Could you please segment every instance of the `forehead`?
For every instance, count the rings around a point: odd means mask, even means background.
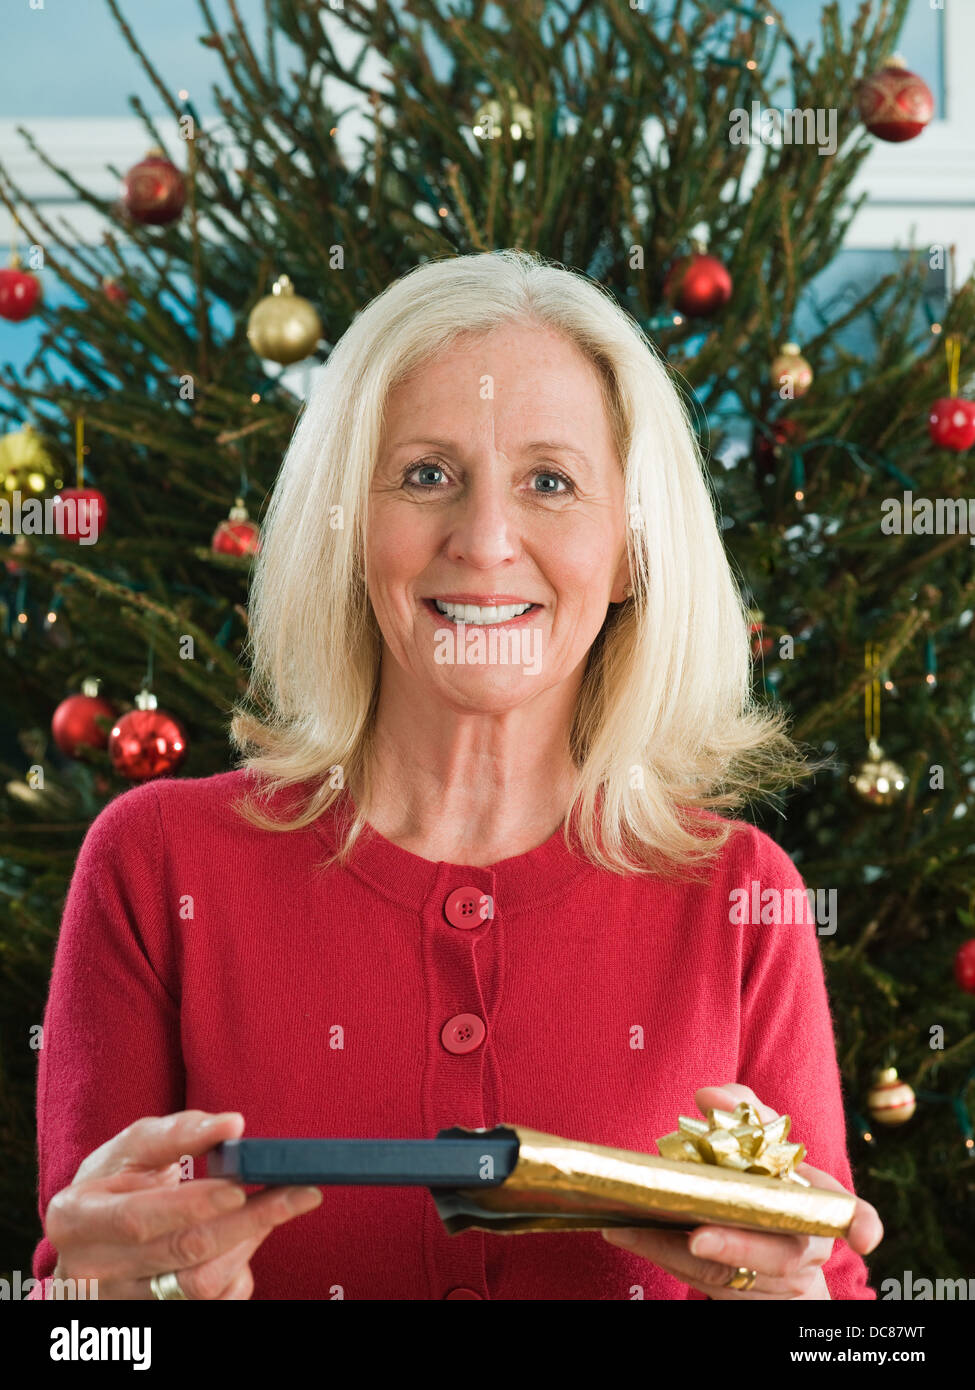
[[[489,419],[516,428],[570,426],[601,437],[609,427],[605,412],[603,380],[597,366],[569,339],[552,329],[534,324],[511,323],[482,334],[465,334],[417,367],[389,393],[386,415],[387,430],[394,433],[406,424],[430,423],[466,416],[472,423]]]

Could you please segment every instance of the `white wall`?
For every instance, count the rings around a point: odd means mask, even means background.
[[[855,196],[866,190],[870,198],[847,233],[846,245],[860,248],[908,247],[912,235],[916,246],[953,245],[956,253],[949,263],[949,290],[953,290],[975,271],[975,74],[971,68],[975,57],[975,0],[947,0],[942,14],[944,39],[945,119],[935,121],[916,139],[896,145],[877,140],[852,190]],[[939,8],[920,1],[933,12]]]

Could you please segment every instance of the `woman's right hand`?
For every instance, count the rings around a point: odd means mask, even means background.
[[[72,1183],[54,1196],[46,1209],[45,1233],[58,1253],[55,1277],[98,1280],[98,1299],[138,1300],[155,1298],[149,1285],[152,1276],[174,1271],[187,1299],[247,1300],[254,1289],[249,1259],[273,1228],[320,1205],[323,1196],[318,1188],[299,1186],[275,1187],[247,1195],[238,1181],[218,1178],[181,1181],[180,1159],[200,1156],[224,1140],[241,1137],[245,1121],[239,1113],[210,1114],[194,1109],[163,1116],[139,1119],[84,1158]]]

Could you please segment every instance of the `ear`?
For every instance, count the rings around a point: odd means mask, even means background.
[[[633,588],[630,574],[628,558],[625,554],[616,573],[610,599],[610,603],[619,604],[625,602],[632,596]]]

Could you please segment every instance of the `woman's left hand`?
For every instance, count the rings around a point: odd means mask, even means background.
[[[769,1234],[731,1227],[701,1226],[690,1232],[672,1232],[643,1228],[606,1228],[603,1233],[608,1242],[623,1246],[713,1299],[798,1300],[828,1300],[830,1296],[822,1269],[833,1249],[832,1238]],[[778,1116],[747,1087],[736,1083],[718,1087],[706,1087],[696,1091],[695,1100],[703,1115],[710,1108],[733,1110],[742,1100],[752,1103],[764,1125]],[[861,1256],[870,1253],[881,1241],[884,1228],[874,1207],[858,1198],[853,1220],[845,1240]],[[846,1191],[833,1177],[803,1162],[795,1170],[816,1186]],[[751,1288],[739,1290],[727,1287],[727,1281],[737,1267],[757,1271],[758,1276]],[[633,1241],[625,1242],[619,1237],[629,1234]]]

